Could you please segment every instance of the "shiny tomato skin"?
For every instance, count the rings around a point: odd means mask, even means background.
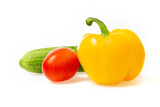
[[[44,60],[42,64],[42,70],[45,76],[50,80],[56,82],[64,81],[69,79],[73,77],[76,73],[80,65],[78,58],[76,54],[72,49],[66,48],[59,48],[55,49],[48,54]]]

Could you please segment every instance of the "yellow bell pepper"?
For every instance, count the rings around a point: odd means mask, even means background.
[[[86,21],[87,25],[92,25],[93,21],[95,22],[99,25],[101,32],[101,34],[93,34],[87,33],[89,34],[84,35],[83,39],[77,49],[77,54],[80,62],[84,70],[91,79],[95,82],[101,84],[115,84],[119,83],[124,80],[125,81],[133,80],[135,78],[139,75],[142,69],[144,62],[145,57],[145,53],[144,48],[140,40],[136,34],[130,30],[126,29],[118,29],[114,30],[110,33],[107,28],[103,22],[95,18],[88,18]]]

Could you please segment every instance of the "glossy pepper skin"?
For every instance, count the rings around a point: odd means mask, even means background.
[[[125,81],[133,80],[135,78],[139,75],[143,67],[145,57],[145,53],[144,48],[140,40],[136,34],[130,30],[126,29],[117,29],[110,32],[108,30],[104,23],[99,20],[95,18],[89,18],[85,21],[88,25],[92,25],[93,20],[95,22],[99,25],[102,34],[89,34],[89,33],[84,36],[77,50],[77,54],[80,62],[84,70],[91,79],[95,82],[101,84],[115,84],[119,83],[124,80]]]

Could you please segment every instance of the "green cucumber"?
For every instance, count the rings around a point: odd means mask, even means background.
[[[19,64],[22,68],[30,72],[37,73],[42,73],[42,71],[41,66],[44,59],[48,54],[50,52],[54,49],[57,48],[62,48],[60,47],[51,47],[49,48],[43,48],[30,51],[27,53],[20,59]],[[63,46],[63,47],[73,49],[76,53],[77,47],[78,46]],[[78,72],[84,72],[84,71],[81,65],[80,66],[78,70]]]

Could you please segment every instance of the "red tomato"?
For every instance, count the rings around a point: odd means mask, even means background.
[[[60,81],[68,80],[69,79],[75,75],[78,69],[80,64],[78,58],[76,54],[72,49],[66,48],[58,48],[56,49],[55,49],[48,54],[44,60],[42,64],[42,70],[44,74],[49,80],[57,82]]]

